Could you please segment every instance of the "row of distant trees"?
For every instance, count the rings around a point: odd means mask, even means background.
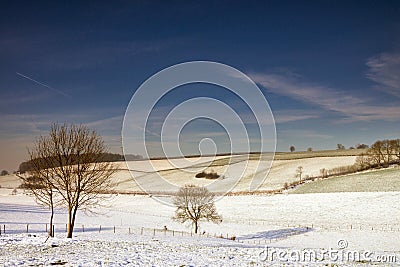
[[[369,146],[365,144],[358,144],[354,147],[349,147],[349,149],[365,149],[369,148]],[[344,150],[347,148],[342,144],[337,144],[337,148],[335,149],[340,150]],[[289,147],[290,152],[294,152],[296,150],[295,145],[294,147],[293,145]],[[312,152],[314,148],[310,147],[308,148],[307,149],[308,152]]]
[[[99,160],[103,162],[114,162],[127,160],[128,161],[142,160],[144,156],[138,155],[125,155],[110,153],[101,153],[103,154],[99,155]],[[32,169],[34,164],[31,160],[27,160],[29,161],[23,162],[19,165],[18,172],[20,173],[24,173]],[[57,160],[48,160],[54,164],[59,164]],[[58,166],[49,166],[52,167],[60,167]]]

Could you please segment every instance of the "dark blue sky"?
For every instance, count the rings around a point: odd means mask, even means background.
[[[123,115],[131,97],[139,85],[152,75],[168,66],[183,62],[197,60],[209,60],[231,65],[248,75],[260,86],[268,100],[277,122],[278,151],[287,151],[290,145],[295,145],[298,150],[335,148],[337,143],[342,143],[347,147],[362,143],[372,144],[376,139],[399,137],[400,103],[400,1],[215,1],[188,2],[144,1],[67,2],[51,1],[3,1],[0,5],[0,146],[0,169],[15,170],[19,162],[27,158],[26,147],[31,145],[38,135],[45,134],[52,122],[84,123],[98,130],[115,153],[120,151],[120,137]]]

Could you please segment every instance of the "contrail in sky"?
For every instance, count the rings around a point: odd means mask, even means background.
[[[69,97],[71,96],[61,91],[50,86],[40,82],[34,79],[20,73],[16,72],[16,74],[24,78],[34,82],[47,88],[51,90],[67,97]]]

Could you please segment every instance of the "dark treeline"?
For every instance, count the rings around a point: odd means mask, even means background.
[[[98,162],[110,162],[123,161],[125,160],[130,161],[143,160],[143,157],[140,155],[127,155],[124,157],[125,156],[120,154],[106,153],[102,153],[98,158]],[[28,160],[30,161],[22,162],[19,166],[18,172],[23,173],[32,169],[32,160]],[[51,166],[48,166],[48,168],[58,167],[56,163],[55,163]],[[71,164],[75,164],[77,162],[71,162]],[[54,160],[54,162],[57,162],[57,160]]]

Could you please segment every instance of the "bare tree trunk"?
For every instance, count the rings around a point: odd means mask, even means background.
[[[70,210],[68,215],[69,219],[68,218],[69,223],[68,228],[67,238],[72,238],[73,231],[75,222],[76,215],[78,207],[76,206]]]
[[[73,229],[72,218],[72,208],[68,208],[68,215],[67,232],[67,238],[72,238]]]
[[[53,203],[51,206],[51,212],[49,225],[50,227],[49,231],[49,235],[50,237],[54,237],[53,226],[54,209]]]
[[[194,222],[194,231],[196,235],[198,232],[198,222],[196,219]]]

